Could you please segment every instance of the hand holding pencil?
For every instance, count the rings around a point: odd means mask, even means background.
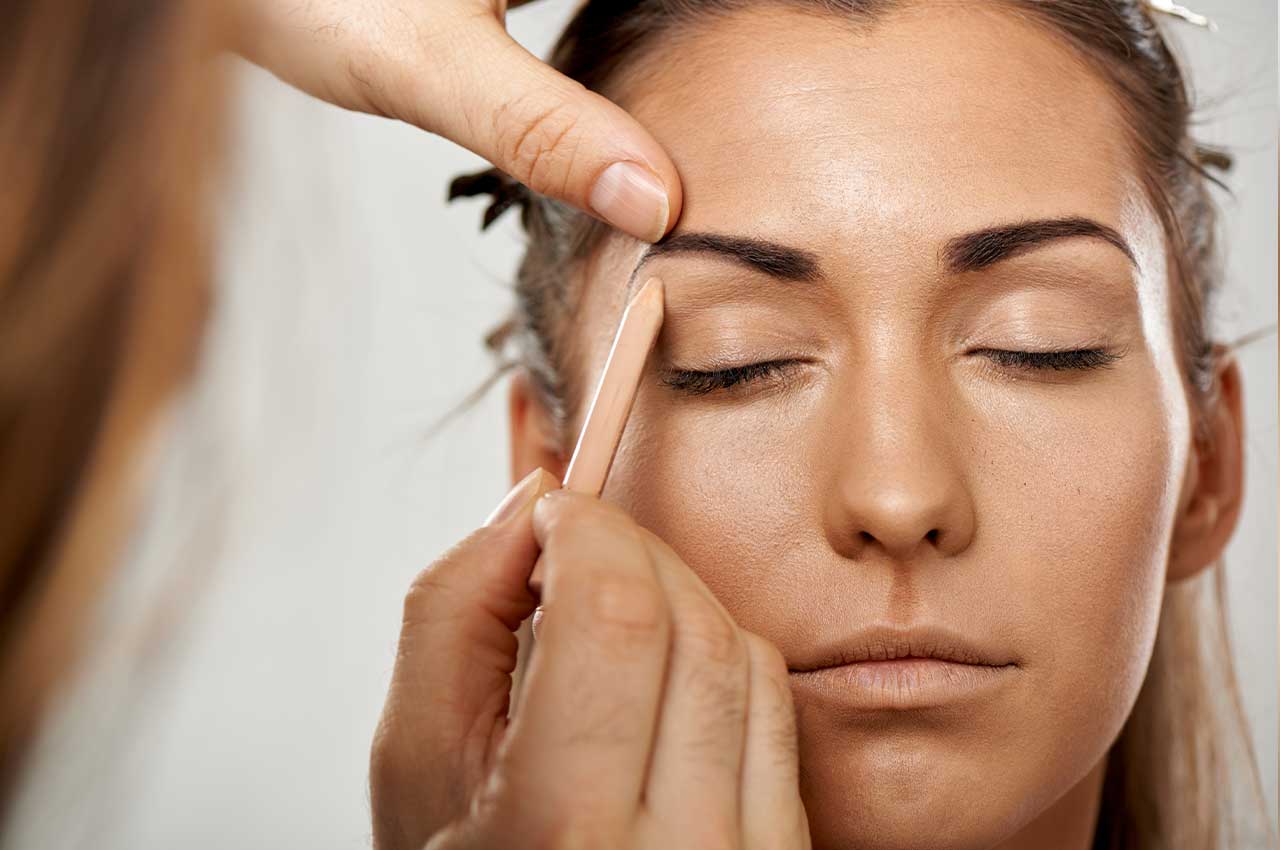
[[[780,850],[810,847],[807,821],[799,794],[795,723],[785,662],[771,643],[738,627],[706,586],[672,549],[622,511],[598,498],[661,318],[662,283],[655,279],[642,288],[624,316],[562,490],[552,476],[538,469],[519,484],[482,527],[421,574],[408,594],[396,668],[372,752],[371,783],[375,846],[381,850],[548,847],[680,848],[709,846]],[[516,713],[507,717],[517,649],[516,630],[540,602],[529,581],[535,559],[540,567],[544,619]]]

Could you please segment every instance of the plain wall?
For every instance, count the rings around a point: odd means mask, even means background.
[[[39,775],[24,809],[28,831],[45,848],[350,848],[368,844],[367,752],[392,665],[403,594],[415,572],[480,522],[509,486],[504,391],[497,389],[433,440],[428,427],[479,383],[491,367],[479,340],[503,313],[522,240],[513,214],[481,236],[479,202],[443,203],[450,177],[486,167],[477,157],[405,125],[340,111],[292,91],[261,71],[241,66],[225,241],[219,255],[220,298],[199,383],[175,416],[151,467],[151,513],[131,556],[126,588],[112,601],[110,624],[129,628],[145,659],[109,658],[43,745],[50,769]],[[1205,104],[1202,138],[1233,149],[1235,199],[1224,201],[1228,280],[1220,305],[1220,336],[1226,339],[1274,323],[1277,310],[1276,6],[1273,0],[1195,2],[1221,25],[1217,34],[1174,24]],[[1275,812],[1277,728],[1276,343],[1273,335],[1242,351],[1248,410],[1248,501],[1228,557],[1233,636],[1271,811]],[[573,5],[569,0],[544,0],[509,15],[512,31],[536,52],[545,52]],[[114,717],[119,731],[105,737],[74,732]],[[156,600],[164,620],[137,619]]]

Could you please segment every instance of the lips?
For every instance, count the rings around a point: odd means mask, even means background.
[[[1011,653],[988,640],[975,638],[941,625],[872,625],[841,639],[827,642],[787,662],[795,695],[800,702],[815,700],[855,712],[914,711],[993,700],[1020,681],[1018,663]]]
[[[823,642],[814,648],[787,660],[792,673],[809,672],[867,662],[890,661],[902,659],[933,659],[950,663],[989,667],[1017,666],[1011,653],[996,646],[990,641],[967,636],[949,627],[933,624],[904,625],[878,624],[863,628],[847,636]]]

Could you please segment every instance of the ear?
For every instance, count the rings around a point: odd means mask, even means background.
[[[1219,352],[1215,369],[1215,388],[1209,408],[1205,413],[1205,432],[1194,440],[1188,470],[1172,540],[1168,573],[1168,582],[1180,581],[1198,574],[1221,557],[1236,526],[1243,498],[1243,439],[1244,425],[1241,375],[1235,356],[1223,349]]]
[[[564,455],[555,418],[545,404],[526,371],[520,368],[513,375],[510,385],[508,401],[511,468],[512,482],[518,482],[539,466],[562,480],[568,460]]]

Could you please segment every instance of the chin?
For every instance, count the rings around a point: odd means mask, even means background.
[[[1015,789],[1000,785],[1001,772],[990,751],[972,731],[914,723],[912,718],[895,718],[882,723],[869,722],[864,728],[807,734],[801,725],[801,786],[814,850],[990,850],[1018,831],[1028,814]]]

